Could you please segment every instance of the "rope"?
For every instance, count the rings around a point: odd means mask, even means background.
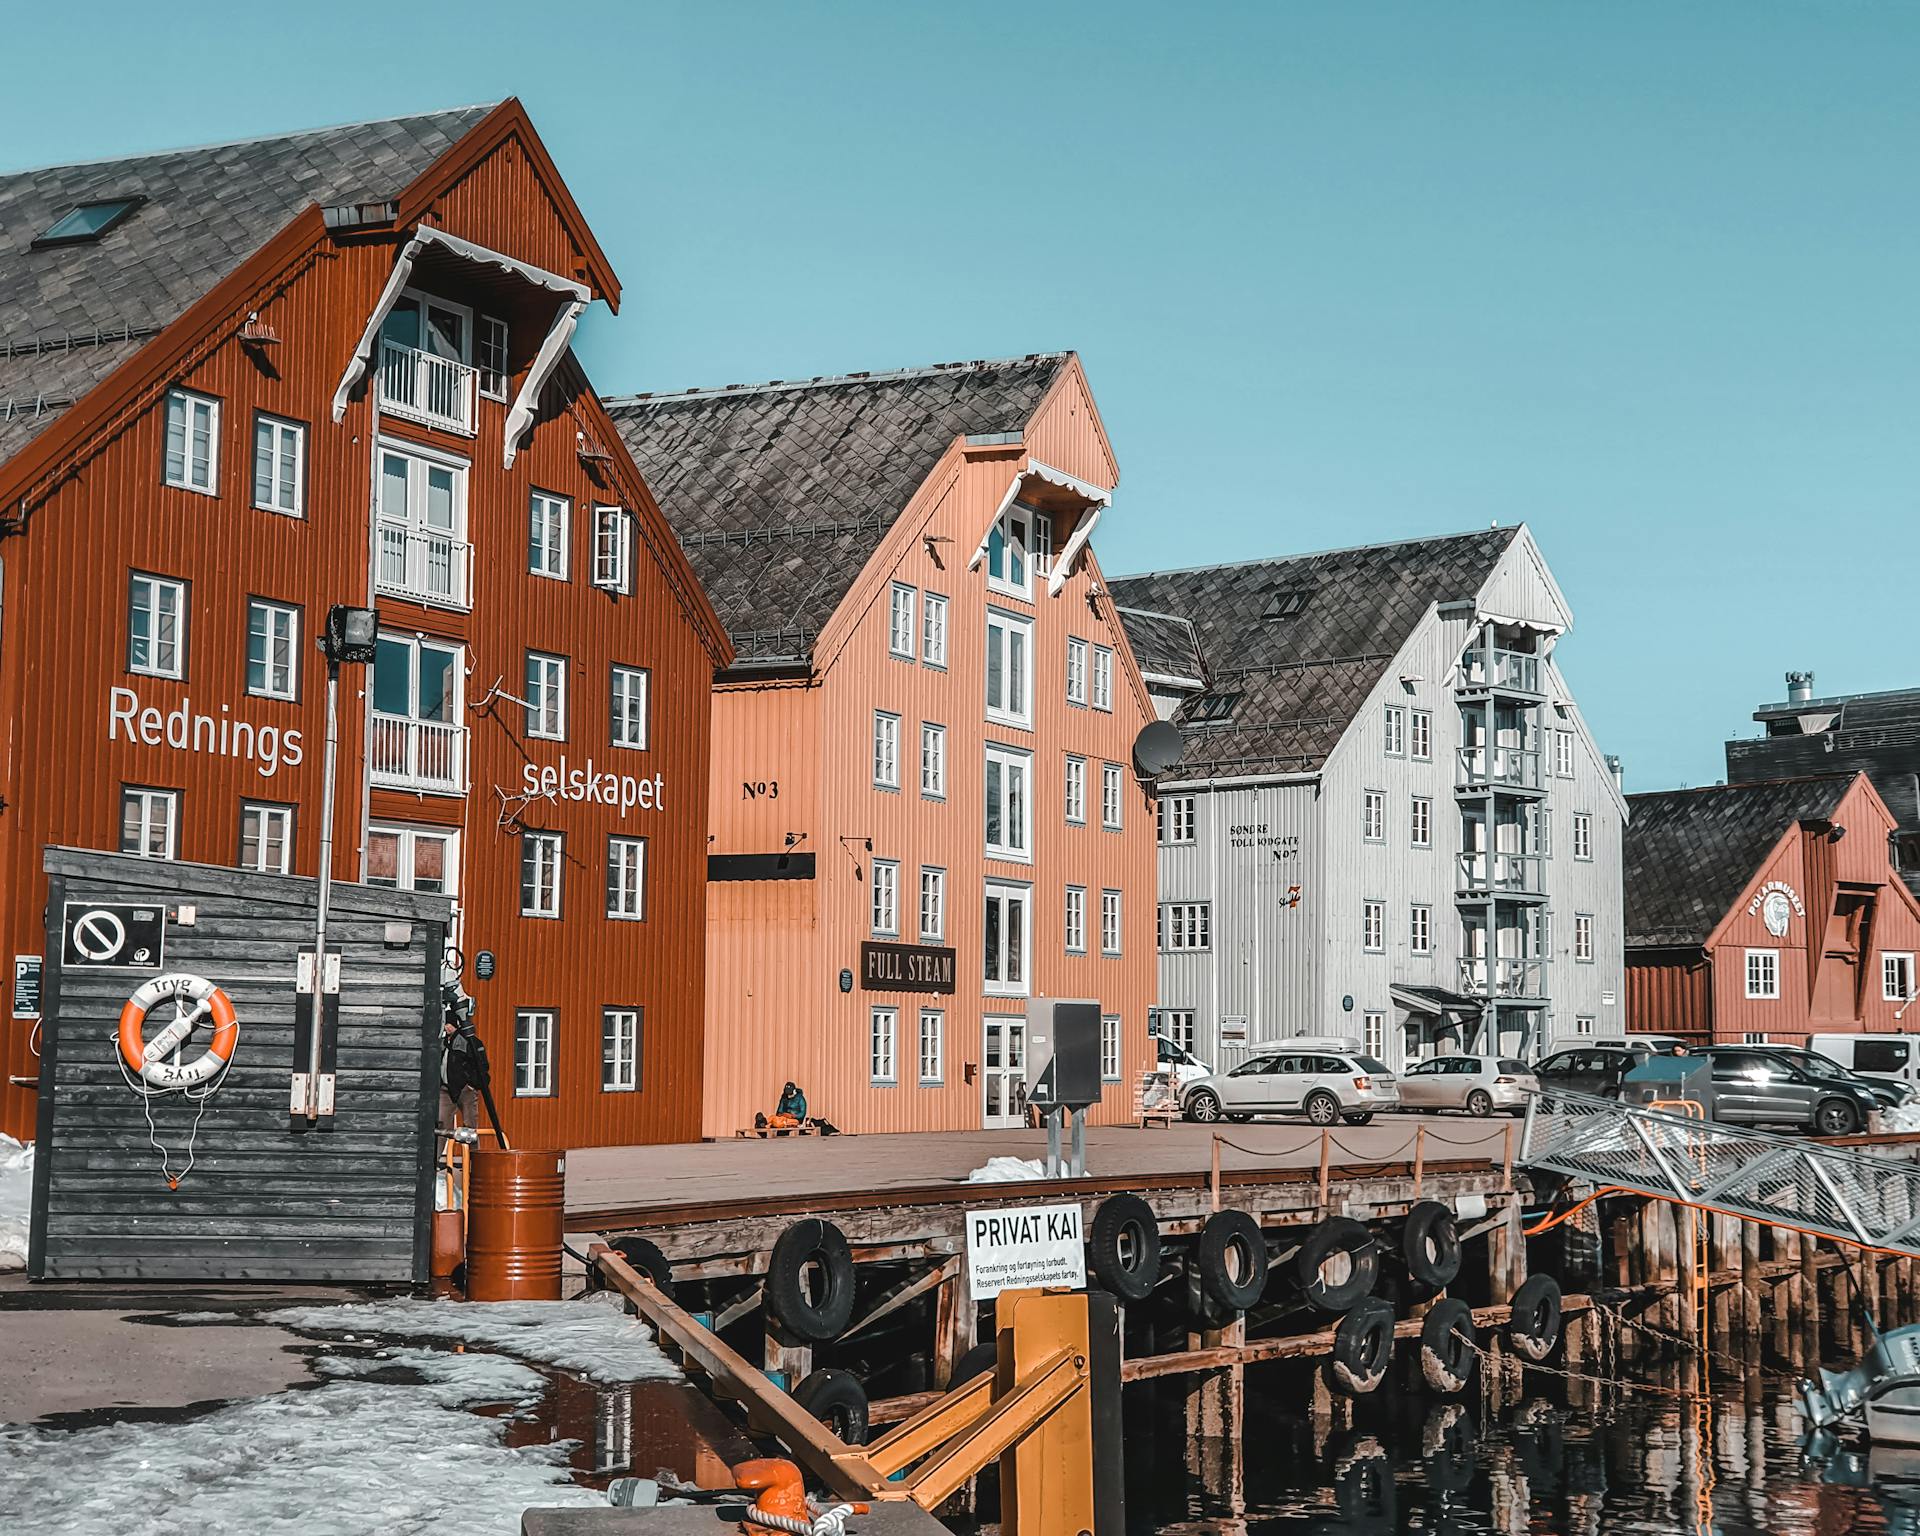
[[[810,1520],[760,1509],[757,1504],[746,1509],[743,1521],[788,1533],[792,1536],[844,1536],[847,1520],[856,1512],[853,1504],[841,1503],[815,1513]]]
[[[141,1099],[151,1146],[160,1156],[162,1174],[171,1189],[175,1191],[196,1165],[197,1132],[208,1103],[222,1086],[232,1067],[231,1056],[222,1066],[219,1072],[197,1093],[191,1088],[152,1088],[129,1073],[119,1050],[116,1030],[113,1034],[113,1058],[128,1088]],[[186,1164],[176,1176],[171,1170],[170,1153],[158,1140],[151,1105],[154,1099],[168,1096],[177,1091],[196,1107],[186,1147]]]

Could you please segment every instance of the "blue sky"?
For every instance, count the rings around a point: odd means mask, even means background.
[[[1920,7],[1889,0],[1624,0],[1146,6],[838,4],[370,5],[348,0],[281,18],[276,7],[37,6],[8,16],[0,164],[25,167],[520,95],[627,284],[622,316],[592,324],[582,348],[604,392],[786,377],[1069,347],[1081,351],[1123,468],[1121,494],[1102,530],[1102,561],[1113,574],[1529,521],[1577,612],[1562,660],[1603,747],[1625,757],[1630,789],[1715,781],[1754,704],[1783,696],[1782,671],[1811,666],[1823,692],[1920,685],[1912,641],[1920,474],[1920,182]]]

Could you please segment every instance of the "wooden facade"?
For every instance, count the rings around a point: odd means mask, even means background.
[[[40,951],[44,846],[119,847],[127,788],[174,791],[171,856],[217,865],[237,862],[246,807],[291,808],[291,873],[313,874],[319,858],[326,668],[314,645],[330,604],[372,605],[395,645],[451,647],[452,700],[442,723],[380,723],[374,666],[343,669],[333,879],[412,878],[445,886],[509,1134],[534,1146],[646,1142],[695,1134],[700,1084],[710,676],[731,654],[709,604],[576,362],[562,355],[506,468],[507,412],[566,300],[554,287],[443,244],[421,248],[410,287],[467,315],[505,321],[506,358],[497,399],[467,376],[466,430],[396,413],[376,356],[334,420],[332,399],[403,249],[419,228],[442,232],[617,305],[618,284],[520,106],[507,101],[399,193],[391,221],[343,232],[310,206],[0,469],[6,633],[0,688],[11,721],[0,826],[0,927],[16,956]],[[424,534],[390,570],[377,512],[389,448],[462,477],[465,511],[450,538]],[[139,574],[185,583],[178,677],[134,670],[130,585]],[[217,469],[205,491],[163,483],[169,392],[217,402]],[[298,515],[255,505],[256,433],[263,418],[297,427],[303,438]],[[292,696],[265,696],[248,669],[255,599],[292,611]],[[0,1129],[30,1135],[38,1042],[19,1010],[7,1037]],[[523,832],[562,835],[559,916],[523,916]],[[643,905],[638,917],[608,917],[609,838],[645,839]],[[543,1093],[516,1092],[516,1014],[550,1015],[555,1048]],[[528,652],[559,658],[565,698],[556,735],[528,733]],[[602,1015],[609,1007],[640,1012],[632,1085],[603,1089]],[[557,575],[530,569],[531,498],[536,490],[566,499]],[[644,745],[613,744],[612,669],[645,673]],[[622,581],[595,582],[597,508],[622,513],[629,542]],[[456,833],[440,877],[392,862],[416,831]]]

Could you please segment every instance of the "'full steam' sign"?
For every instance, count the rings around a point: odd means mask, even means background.
[[[1075,1204],[1052,1206],[1024,1206],[966,1213],[966,1257],[970,1297],[976,1301],[992,1299],[1003,1290],[1046,1286],[1082,1289],[1086,1284],[1085,1259],[1081,1209]]]

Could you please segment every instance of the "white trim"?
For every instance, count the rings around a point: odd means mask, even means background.
[[[512,469],[518,450],[519,440],[534,421],[539,394],[567,348],[575,328],[590,300],[582,296],[564,307],[554,322],[529,368],[527,376],[507,415],[503,441],[503,468]]]

